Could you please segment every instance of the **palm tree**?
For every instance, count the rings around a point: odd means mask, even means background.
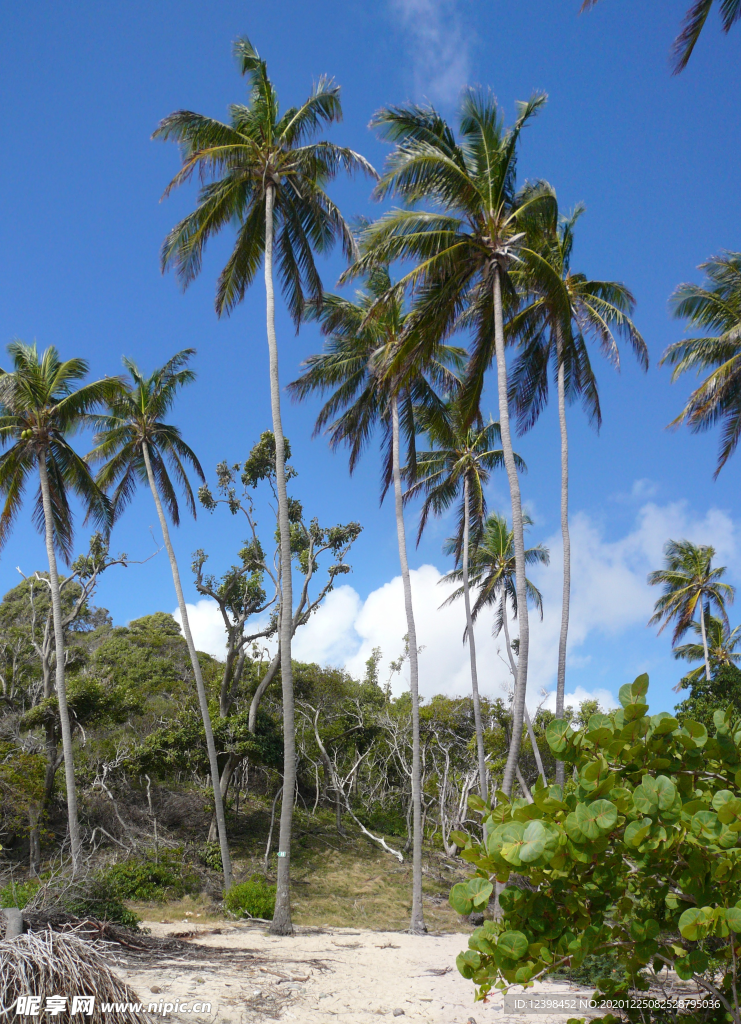
[[[683,19],[681,31],[673,43],[671,52],[672,56],[673,73],[677,74],[685,68],[689,60],[712,8],[715,0],[694,0]],[[731,28],[741,17],[741,0],[720,0],[719,6],[723,31],[727,34]],[[599,0],[583,0],[581,11],[592,8]]]
[[[400,281],[417,289],[416,318],[420,325],[398,356],[407,359],[407,348],[435,343],[465,322],[474,336],[465,406],[476,410],[486,369],[496,359],[501,440],[511,497],[521,628],[513,731],[503,783],[504,792],[511,792],[521,739],[527,677],[529,633],[526,598],[522,505],[510,431],[507,372],[504,345],[503,302],[515,295],[508,271],[524,239],[522,224],[525,215],[553,216],[552,191],[545,185],[528,186],[520,193],[516,193],[516,154],[522,129],[545,103],[545,94],[519,105],[515,125],[507,128],[492,96],[469,91],[464,94],[457,142],[451,128],[432,107],[410,106],[382,109],[371,122],[385,138],[396,144],[375,194],[380,198],[397,194],[407,207],[389,211],[369,231],[368,254],[347,273],[360,273],[375,261],[412,260],[417,265]]]
[[[711,675],[708,641],[706,629],[706,616],[710,611],[711,605],[715,606],[724,624],[729,628],[725,605],[732,603],[735,593],[735,587],[720,581],[727,571],[725,567],[712,568],[711,562],[715,554],[713,546],[697,545],[685,540],[679,542],[670,540],[665,547],[665,568],[648,573],[648,582],[652,585],[662,585],[663,593],[656,603],[649,625],[660,623],[659,634],[674,619],[675,625],[672,641],[673,647],[690,628],[694,620],[698,619],[702,645],[706,679],[710,681]]]
[[[350,448],[349,467],[352,473],[377,427],[381,427],[383,460],[381,501],[393,482],[399,555],[404,595],[409,654],[413,739],[412,791],[413,829],[413,892],[410,930],[415,933],[425,931],[422,901],[422,830],[418,652],[405,533],[400,452],[402,431],[406,444],[406,475],[414,479],[416,422],[415,410],[441,406],[432,386],[448,390],[457,382],[445,367],[451,364],[461,365],[462,352],[441,344],[430,347],[423,369],[411,362],[400,368],[395,359],[411,314],[404,311],[403,289],[393,285],[387,267],[377,266],[367,275],[366,290],[358,293],[355,301],[328,294],[321,305],[314,306],[309,315],[320,321],[322,332],[328,339],[323,353],[308,358],[303,374],[287,388],[295,398],[302,399],[315,392],[333,392],[320,411],[314,433],[327,428],[332,449],[344,445]]]
[[[418,544],[430,514],[442,515],[460,498],[458,513],[458,528],[453,551],[456,563],[461,565],[466,623],[465,636],[468,640],[481,798],[486,800],[488,795],[487,775],[478,682],[475,641],[471,611],[469,580],[469,551],[472,542],[475,548],[482,534],[486,517],[486,503],[484,488],[489,481],[491,472],[504,464],[499,423],[490,422],[486,427],[479,419],[471,424],[458,403],[450,401],[430,419],[420,416],[420,423],[434,449],[416,453],[416,479],[407,490],[406,501],[421,493],[426,496],[421,511],[417,540]],[[515,454],[518,469],[525,469],[524,461]]]
[[[508,623],[508,606],[512,609],[513,618],[517,619],[519,607],[516,579],[516,558],[514,546],[514,534],[504,517],[496,512],[486,517],[480,536],[474,547],[467,579],[463,568],[454,570],[446,575],[441,582],[463,583],[461,587],[450,595],[444,604],[449,604],[465,594],[466,582],[478,592],[471,613],[471,623],[475,622],[480,612],[487,607],[496,607],[493,635],[498,636],[503,630],[510,668],[514,679],[517,680],[517,670]],[[550,558],[548,549],[543,544],[525,550],[525,565],[548,565]],[[523,713],[539,770],[545,782],[545,772],[526,704]],[[543,616],[542,595],[532,582],[526,578],[527,599]],[[525,527],[532,526],[532,519],[525,513],[522,521]],[[451,538],[447,545],[450,552],[455,550],[456,538]]]
[[[173,264],[184,287],[198,275],[206,242],[228,224],[238,224],[236,244],[217,282],[216,311],[219,316],[232,311],[255,279],[264,258],[273,433],[275,437],[283,612],[279,626],[284,728],[284,798],[281,809],[276,907],[271,932],[290,935],[290,855],[293,801],[296,779],[294,703],[291,655],[292,591],[289,507],[286,490],[284,440],[281,417],[273,274],[274,259],[291,315],[297,327],[305,309],[305,292],[316,300],[323,291],[313,252],[327,252],[338,239],[347,257],[354,253],[352,234],[324,188],[342,170],[375,173],[370,165],[354,151],[315,138],[319,128],[342,118],[338,85],[322,77],[304,105],[280,111],[277,94],[263,61],[246,36],[237,40],[234,49],[241,73],[247,76],[250,87],[249,103],[231,105],[229,124],[189,111],[178,111],[163,119],[153,137],[175,140],[182,148],[183,166],[164,194],[198,174],[203,184],[196,209],[172,229],[162,248],[163,269]]]
[[[710,374],[690,396],[684,409],[671,425],[687,424],[693,432],[704,431],[720,421],[724,424],[716,477],[736,448],[741,432],[741,252],[724,252],[700,265],[709,279],[704,287],[685,282],[675,290],[670,301],[675,317],[688,319],[693,327],[714,332],[713,336],[688,338],[670,345],[662,356],[660,364],[667,362],[674,367],[671,379],[675,382],[683,373],[693,370],[698,374],[710,370]]]
[[[709,663],[715,670],[724,666],[735,665],[741,658],[741,653],[736,653],[736,648],[741,642],[741,625],[732,629],[721,619],[711,615],[706,610],[705,617],[705,629]],[[693,662],[705,660],[705,654],[700,623],[693,621],[690,625],[690,630],[699,638],[701,642],[692,642],[675,647],[673,652],[675,659]],[[679,692],[687,682],[691,684],[697,683],[706,671],[704,665],[691,670],[684,679],[674,687],[675,692]]]
[[[34,524],[44,530],[49,567],[49,580],[55,642],[55,679],[63,749],[68,819],[73,875],[80,865],[81,849],[70,722],[65,681],[65,655],[64,630],[57,560],[57,551],[68,563],[72,554],[73,519],[68,496],[72,492],[83,501],[89,518],[106,531],[111,525],[110,503],[92,479],[87,466],[70,445],[68,438],[89,421],[91,413],[108,397],[115,382],[109,378],[77,387],[88,374],[88,363],[81,359],[60,360],[57,350],[49,346],[39,358],[37,348],[16,340],[7,347],[14,369],[10,372],[0,369],[0,446],[8,449],[0,458],[0,491],[5,499],[0,521],[0,548],[4,545],[19,512],[29,475],[36,470],[39,477],[39,489],[33,513]]]
[[[522,351],[512,369],[511,394],[521,430],[531,429],[548,401],[549,372],[553,373],[557,389],[561,450],[561,526],[564,555],[561,626],[559,640],[556,701],[556,719],[563,718],[571,572],[568,502],[569,481],[566,403],[580,400],[590,420],[599,428],[602,419],[598,391],[586,343],[589,336],[597,341],[602,354],[619,369],[619,352],[616,336],[622,335],[630,344],[644,370],[649,368],[646,344],[629,317],[634,305],[634,297],[625,286],[617,282],[593,280],[571,270],[575,225],[584,208],[578,205],[570,216],[561,220],[555,232],[545,231],[522,252],[522,269],[515,274],[529,300],[523,309],[515,313],[508,326],[512,335],[522,340]],[[564,785],[564,763],[557,761],[556,782]]]
[[[173,356],[163,367],[146,377],[132,360],[124,358],[123,362],[132,382],[122,381],[108,402],[109,413],[96,417],[95,449],[86,457],[91,462],[105,462],[96,477],[97,484],[105,491],[113,490],[112,503],[114,517],[118,518],[133,497],[138,483],[147,483],[153,496],[170,564],[185,638],[194,675],[207,746],[226,891],[232,886],[232,873],[215,745],[207,698],[200,665],[192,635],[176,557],[171,541],[164,504],[175,527],[180,523],[179,505],[171,474],[181,490],[188,508],[195,518],[196,508],[186,469],[188,464],[204,484],[205,476],[196,455],[182,439],[180,429],[164,422],[163,418],[170,410],[180,389],[195,380],[195,372],[186,365],[196,350],[186,349]]]

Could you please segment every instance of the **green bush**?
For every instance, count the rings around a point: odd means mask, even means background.
[[[135,913],[126,907],[104,874],[97,874],[82,880],[71,890],[64,892],[61,902],[66,911],[80,918],[90,917],[99,920],[115,922],[136,930],[140,919]]]
[[[12,881],[0,889],[0,908],[15,907],[21,909],[27,905],[41,884],[37,881],[29,880],[28,882],[16,883]]]
[[[157,862],[150,860],[131,860],[113,865],[103,875],[118,899],[163,902],[168,900],[181,898],[187,894],[196,892],[200,890],[199,878],[194,872],[184,871],[182,862],[176,863],[170,853],[159,858]]]
[[[206,842],[199,852],[199,859],[205,866],[214,871],[219,872],[223,872],[223,867],[219,842]]]
[[[276,886],[268,884],[262,875],[255,874],[246,882],[233,886],[224,896],[224,906],[231,913],[241,916],[266,919],[271,919],[275,910]]]

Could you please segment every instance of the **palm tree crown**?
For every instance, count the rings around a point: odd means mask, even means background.
[[[622,336],[628,341],[643,368],[648,370],[648,352],[644,341],[629,316],[634,306],[634,297],[626,286],[618,282],[593,280],[571,270],[575,224],[585,208],[577,206],[570,216],[562,218],[556,231],[538,231],[522,251],[520,267],[512,275],[526,300],[522,308],[514,312],[507,326],[510,336],[521,341],[522,350],[512,369],[510,394],[522,429],[528,429],[536,422],[548,399],[550,368],[556,378],[559,365],[563,363],[567,401],[581,400],[590,419],[599,427],[601,423],[599,396],[586,342],[590,336],[596,340],[603,355],[618,368],[620,359],[617,337]]]
[[[685,68],[689,60],[714,4],[715,0],[693,0],[683,19],[681,31],[673,43],[671,53],[673,73],[677,74]],[[741,0],[720,0],[719,4],[722,29],[726,34],[731,28],[741,17]],[[594,7],[598,0],[583,0],[581,11]]]
[[[133,361],[125,358],[123,362],[130,375],[131,383],[121,381],[109,402],[109,414],[95,416],[97,430],[95,448],[87,458],[93,462],[107,460],[97,477],[97,484],[106,491],[113,489],[112,502],[113,515],[117,518],[132,498],[138,483],[149,484],[144,451],[146,443],[159,495],[167,508],[173,523],[179,526],[179,509],[177,496],[170,473],[172,473],[185,498],[188,509],[195,518],[196,507],[185,464],[193,469],[201,481],[205,483],[205,475],[195,453],[183,440],[178,427],[164,423],[162,419],[171,408],[179,390],[195,378],[194,371],[186,366],[196,350],[187,348],[174,356],[162,367],[147,378]]]
[[[471,557],[469,579],[471,586],[478,591],[472,610],[474,622],[484,608],[498,605],[493,632],[496,637],[502,629],[507,606],[511,607],[514,618],[518,617],[518,602],[515,581],[515,560],[513,532],[504,516],[498,513],[491,513],[486,519],[482,536]],[[548,565],[550,560],[549,550],[543,544],[525,550],[526,565]],[[543,617],[542,594],[528,578],[527,583],[527,598]],[[443,582],[462,582],[461,569],[456,569],[443,576]],[[450,595],[444,604],[450,604],[461,596],[464,589],[460,587]],[[447,543],[447,551],[455,551],[456,538],[452,537]],[[532,525],[531,518],[525,514],[522,521],[526,527]]]
[[[706,678],[710,679],[710,663],[708,643],[705,628],[705,621],[711,606],[715,607],[724,624],[729,628],[725,605],[734,601],[735,587],[721,581],[726,572],[726,567],[711,567],[715,552],[712,546],[697,545],[685,540],[677,542],[672,540],[665,547],[665,568],[648,573],[648,584],[663,586],[663,594],[657,601],[649,625],[660,623],[659,633],[674,619],[675,625],[672,641],[674,646],[691,627],[693,620],[698,619],[704,654]]]
[[[720,667],[737,664],[741,659],[741,653],[737,653],[736,649],[741,643],[741,625],[730,630],[729,625],[720,618],[711,615],[706,610],[705,617],[705,627],[709,659],[712,667],[716,669]],[[704,661],[704,650],[702,642],[700,623],[693,621],[689,628],[699,640],[674,647],[674,658],[691,662]],[[691,684],[700,680],[706,671],[702,665],[689,672],[685,679]],[[674,688],[677,692],[683,687],[683,680]]]
[[[5,499],[0,521],[0,547],[7,541],[12,525],[20,510],[29,474],[43,461],[48,475],[54,542],[56,548],[68,562],[72,553],[73,523],[68,494],[72,491],[84,502],[89,518],[100,528],[108,530],[111,520],[111,509],[106,497],[92,479],[85,461],[71,447],[67,439],[91,421],[91,414],[111,393],[117,383],[110,378],[76,387],[88,373],[88,362],[78,358],[61,361],[55,347],[48,347],[40,357],[35,346],[16,341],[7,346],[13,365],[11,373],[0,369],[0,446],[9,448],[0,458],[0,492]],[[40,531],[45,525],[41,488],[34,504],[33,522]]]
[[[431,512],[441,516],[460,497],[460,502],[457,514],[458,524],[453,551],[456,563],[460,563],[464,540],[464,490],[467,481],[470,522],[470,541],[474,548],[481,540],[487,515],[485,489],[493,470],[504,466],[500,426],[495,421],[484,425],[479,418],[472,424],[467,422],[460,404],[452,399],[440,407],[433,408],[431,415],[424,410],[418,412],[419,426],[434,448],[416,453],[415,478],[404,495],[407,501],[421,493],[425,495],[418,530],[418,544]],[[526,463],[516,454],[517,468],[523,472]]]
[[[688,319],[693,328],[714,332],[712,336],[688,338],[670,345],[662,356],[661,363],[666,362],[673,366],[672,381],[691,369],[698,373],[710,370],[710,374],[690,396],[685,407],[671,425],[687,424],[693,432],[704,431],[720,421],[723,427],[716,477],[734,451],[741,435],[741,252],[725,252],[700,265],[709,279],[704,287],[685,282],[676,289],[670,301],[675,317]]]
[[[315,436],[326,427],[331,448],[348,445],[350,473],[354,471],[376,428],[381,427],[383,459],[382,498],[392,481],[391,400],[397,397],[406,447],[407,477],[415,478],[417,417],[423,408],[431,418],[433,410],[441,410],[443,402],[437,392],[448,392],[459,384],[454,372],[462,367],[463,350],[437,342],[431,349],[424,364],[410,360],[404,365],[398,362],[399,351],[409,330],[413,314],[405,309],[403,288],[392,281],[387,266],[377,265],[368,272],[364,289],[357,292],[354,301],[335,295],[325,295],[321,304],[312,304],[307,311],[308,318],[320,320],[322,332],[327,338],[323,352],[307,358],[302,375],[286,388],[299,401],[314,392],[333,392],[320,411],[315,424]]]
[[[321,126],[341,120],[340,86],[322,77],[304,104],[281,112],[275,87],[268,76],[266,64],[246,37],[236,40],[234,51],[241,73],[249,78],[250,94],[248,104],[231,104],[229,124],[183,109],[163,119],[152,136],[179,142],[184,165],[168,187],[165,194],[197,174],[202,183],[197,208],[172,229],[162,247],[163,269],[172,264],[185,287],[199,274],[206,242],[230,222],[239,224],[236,245],[217,281],[216,309],[219,315],[230,312],[241,300],[259,270],[265,249],[265,206],[267,189],[273,189],[278,271],[291,315],[297,325],[303,313],[306,293],[315,298],[322,290],[313,252],[326,252],[338,238],[348,259],[354,253],[352,235],[338,209],[325,192],[326,185],[342,170],[376,175],[368,161],[352,150],[314,138]]]

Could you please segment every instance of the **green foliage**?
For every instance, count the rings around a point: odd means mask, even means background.
[[[182,862],[182,857],[175,853],[168,852],[159,856],[157,860],[131,860],[114,865],[106,870],[103,877],[117,899],[126,900],[164,902],[170,899],[179,899],[186,895],[198,892],[200,888],[200,880],[195,872],[186,870]]]
[[[223,870],[220,846],[218,842],[206,842],[200,852],[199,858],[205,866],[214,871],[220,872]]]
[[[262,875],[254,874],[248,881],[234,886],[224,895],[224,906],[230,913],[241,916],[266,919],[271,919],[275,908],[276,886],[268,884]]]
[[[690,695],[676,707],[676,716],[681,724],[687,717],[699,722],[707,728],[711,728],[715,711],[731,709],[734,716],[741,715],[741,669],[732,664],[717,667],[709,681],[703,675],[691,683]]]
[[[92,917],[98,920],[104,920],[118,923],[133,929],[138,927],[139,917],[125,906],[117,892],[114,883],[107,878],[105,872],[87,877],[62,896],[62,905],[66,911],[80,918]]]
[[[458,957],[459,971],[476,984],[481,998],[493,987],[524,985],[562,968],[591,970],[586,957],[614,956],[620,965],[596,980],[598,994],[611,999],[648,987],[642,971],[670,966],[682,977],[716,985],[724,1010],[731,1011],[741,920],[741,720],[722,710],[715,713],[711,735],[703,724],[687,719],[682,724],[665,712],[650,717],[647,702],[648,677],[644,675],[619,690],[622,708],[610,714],[593,714],[581,728],[576,722],[553,721],[546,733],[553,753],[573,768],[576,782],[566,790],[538,782],[533,791],[534,804],[518,799],[509,802],[501,792],[493,809],[475,797],[468,803],[484,816],[485,843],[469,837],[460,855],[477,869],[473,878],[452,888],[450,902],[459,913],[467,913],[487,900],[495,881],[507,882],[513,869],[530,880],[533,890],[507,885],[500,894],[502,921],[487,921],[470,936],[469,949]],[[713,1016],[699,1010],[682,1018],[688,1021],[710,1020]]]
[[[9,883],[0,889],[0,908],[13,907],[23,909],[30,901],[38,889],[40,884],[37,880],[29,880],[25,882],[16,883],[11,880]]]

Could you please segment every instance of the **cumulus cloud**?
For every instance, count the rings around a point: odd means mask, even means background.
[[[437,102],[454,103],[469,78],[469,45],[461,25],[461,17],[458,0],[390,0],[390,7],[393,15],[406,34],[408,41],[408,51],[412,63],[415,94]]]
[[[605,707],[614,706],[616,690],[625,679],[625,665],[607,666],[601,649],[604,638],[627,638],[635,635],[636,627],[645,627],[657,595],[646,583],[647,572],[660,565],[666,539],[687,539],[716,546],[716,564],[726,564],[733,579],[741,568],[739,527],[726,512],[713,508],[698,517],[684,501],[662,505],[649,502],[639,510],[632,528],[622,537],[607,540],[605,523],[583,512],[572,517],[572,589],[568,661],[569,672],[587,667],[602,682],[594,687],[571,683],[565,702],[575,707],[585,699],[597,699]],[[343,667],[356,678],[363,678],[366,662],[376,647],[382,649],[381,682],[387,680],[390,662],[402,654],[406,624],[401,576],[396,576],[363,599],[351,585],[340,586],[328,596],[322,608],[297,633],[293,648],[296,659]],[[443,574],[433,565],[424,565],[411,571],[420,669],[420,689],[423,696],[464,694],[470,690],[469,654],[462,642],[464,615],[462,601],[440,609],[451,588],[440,583]],[[544,596],[544,619],[532,615],[528,705],[554,707],[557,646],[560,626],[562,573],[561,539],[559,532],[546,540],[551,552],[551,565],[534,569],[531,575]],[[502,639],[490,636],[492,616],[484,612],[476,628],[480,691],[491,697],[501,696],[512,685]],[[224,644],[223,626],[214,601],[200,600],[188,610],[198,648],[223,658]],[[407,667],[391,681],[396,694],[408,686]],[[664,651],[664,638],[655,641]]]

